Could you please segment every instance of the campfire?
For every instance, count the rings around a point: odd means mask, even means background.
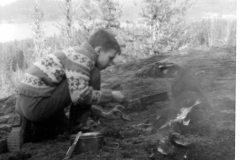
[[[167,129],[168,131],[164,133],[164,132],[162,133],[166,136],[163,136],[159,142],[158,146],[157,151],[164,155],[166,155],[173,154],[175,149],[174,145],[183,146],[185,147],[189,145],[191,143],[185,140],[184,136],[183,136],[178,133],[174,132],[169,132],[171,131]],[[171,126],[174,123],[181,123],[186,126],[189,125],[190,121],[190,118],[189,120],[185,120],[187,116],[191,111],[193,108],[194,107],[201,103],[201,101],[200,100],[196,100],[190,107],[184,107],[180,109],[180,113],[178,113],[174,119],[169,120],[157,130],[160,130],[166,128],[167,126]]]
[[[180,112],[175,119],[172,119],[165,123],[160,129],[164,128],[168,126],[171,126],[172,123],[179,122],[181,123],[182,121],[183,125],[188,125],[190,122],[190,118],[189,120],[185,120],[185,119],[190,111],[191,111],[193,107],[201,103],[200,100],[196,100],[194,104],[193,105],[189,107],[185,107],[180,109]]]

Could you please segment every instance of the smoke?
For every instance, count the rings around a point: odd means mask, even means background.
[[[185,119],[190,111],[191,111],[193,107],[201,103],[198,99],[193,105],[189,107],[185,107],[180,109],[180,113],[176,115],[178,116],[174,119],[169,120],[168,122],[163,125],[160,129],[165,128],[167,126],[171,126],[172,123],[180,122],[181,123],[182,121],[183,125],[188,125],[190,123],[190,119],[186,121],[185,120]]]

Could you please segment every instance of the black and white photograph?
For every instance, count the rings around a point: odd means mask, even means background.
[[[0,160],[179,160],[239,160],[240,139],[236,136],[239,131],[237,126],[239,120],[237,95],[240,88],[237,83],[238,75],[237,60],[238,29],[237,19],[238,11],[237,0],[0,0]]]

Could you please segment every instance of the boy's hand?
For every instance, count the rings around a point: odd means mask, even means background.
[[[112,91],[113,99],[114,102],[121,103],[123,102],[125,98],[123,94],[119,91]]]
[[[125,108],[121,105],[118,105],[115,107],[110,111],[106,113],[104,113],[104,117],[108,119],[122,119],[127,121],[131,121],[132,120],[125,115],[123,114],[121,110]]]

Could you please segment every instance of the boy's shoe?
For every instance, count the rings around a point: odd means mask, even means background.
[[[9,135],[8,134],[7,143],[8,149],[10,152],[17,151],[21,149],[24,142],[25,137],[26,133],[26,129],[27,125],[30,121],[29,121],[25,118],[21,116],[20,117],[20,124],[14,125],[13,124],[12,129]]]

